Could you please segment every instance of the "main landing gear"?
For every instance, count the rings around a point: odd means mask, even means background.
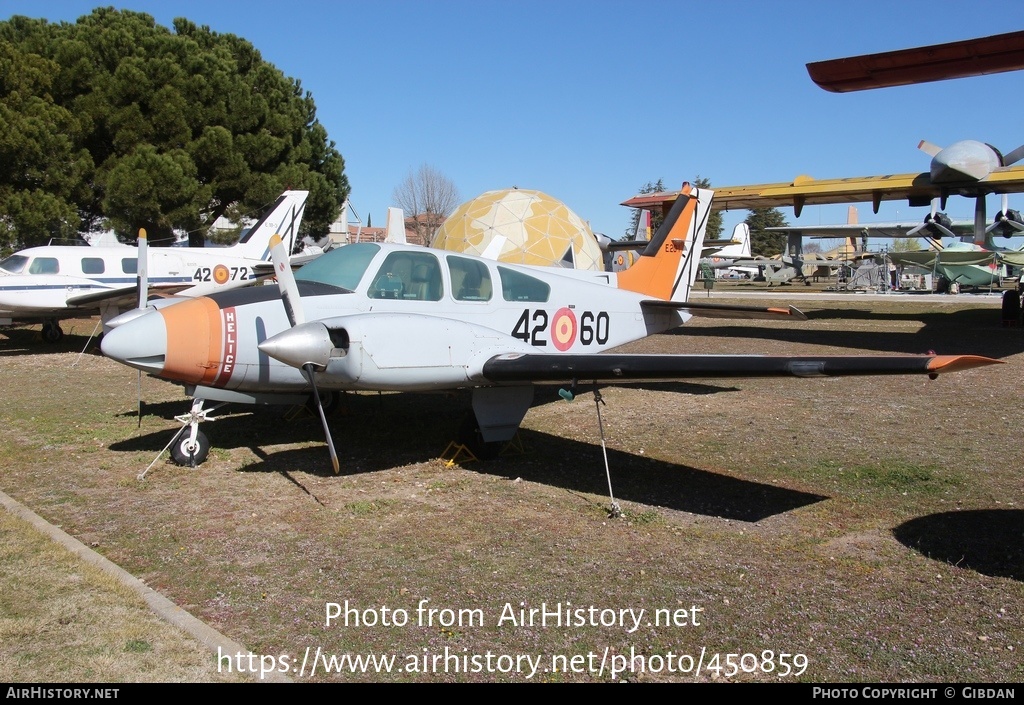
[[[466,415],[461,423],[457,437],[457,442],[463,445],[478,459],[484,461],[496,459],[500,454],[507,442],[503,441],[487,442],[483,440],[478,421],[471,409]]]
[[[64,336],[64,333],[57,320],[51,319],[44,322],[42,327],[41,334],[43,340],[48,343],[53,344],[60,342]]]

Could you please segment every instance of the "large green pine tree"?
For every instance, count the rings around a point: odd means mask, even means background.
[[[751,237],[751,249],[753,255],[770,256],[783,253],[786,243],[786,235],[770,232],[765,229],[771,227],[786,227],[788,223],[782,213],[775,207],[752,209],[745,220],[750,229]]]
[[[721,239],[723,228],[721,212],[718,210],[713,210],[708,217],[706,229],[706,240],[712,240]],[[699,188],[712,188],[709,178],[703,177],[698,175],[693,183]]]
[[[145,226],[156,239],[174,229],[204,232],[220,215],[236,217],[258,213],[287,188],[309,189],[303,232],[324,235],[349,191],[343,160],[316,117],[314,99],[299,83],[262,59],[258,50],[245,40],[176,18],[173,32],[142,13],[101,8],[71,24],[16,16],[0,24],[0,157],[6,167],[0,173],[0,247],[22,247],[109,223],[128,235]]]

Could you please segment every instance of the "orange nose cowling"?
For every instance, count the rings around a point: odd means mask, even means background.
[[[221,312],[217,304],[209,297],[200,297],[159,310],[164,319],[167,333],[167,347],[165,365],[160,377],[188,383],[208,385],[216,379],[222,360],[223,336]]]

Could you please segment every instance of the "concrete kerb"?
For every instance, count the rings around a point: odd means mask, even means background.
[[[248,659],[251,652],[245,647],[222,634],[186,611],[133,575],[42,518],[0,490],[0,502],[7,511],[27,522],[36,529],[86,562],[99,568],[139,594],[153,612],[166,621],[191,635],[215,654],[243,654]],[[276,671],[260,680],[258,672],[252,677],[263,682],[293,682]],[[253,656],[254,661],[258,663],[259,657]]]

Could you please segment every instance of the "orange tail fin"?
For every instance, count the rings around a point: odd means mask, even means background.
[[[635,264],[617,276],[618,287],[664,300],[685,301],[698,272],[706,225],[713,193],[710,189],[697,189],[688,184],[684,184],[680,194],[661,226]]]

